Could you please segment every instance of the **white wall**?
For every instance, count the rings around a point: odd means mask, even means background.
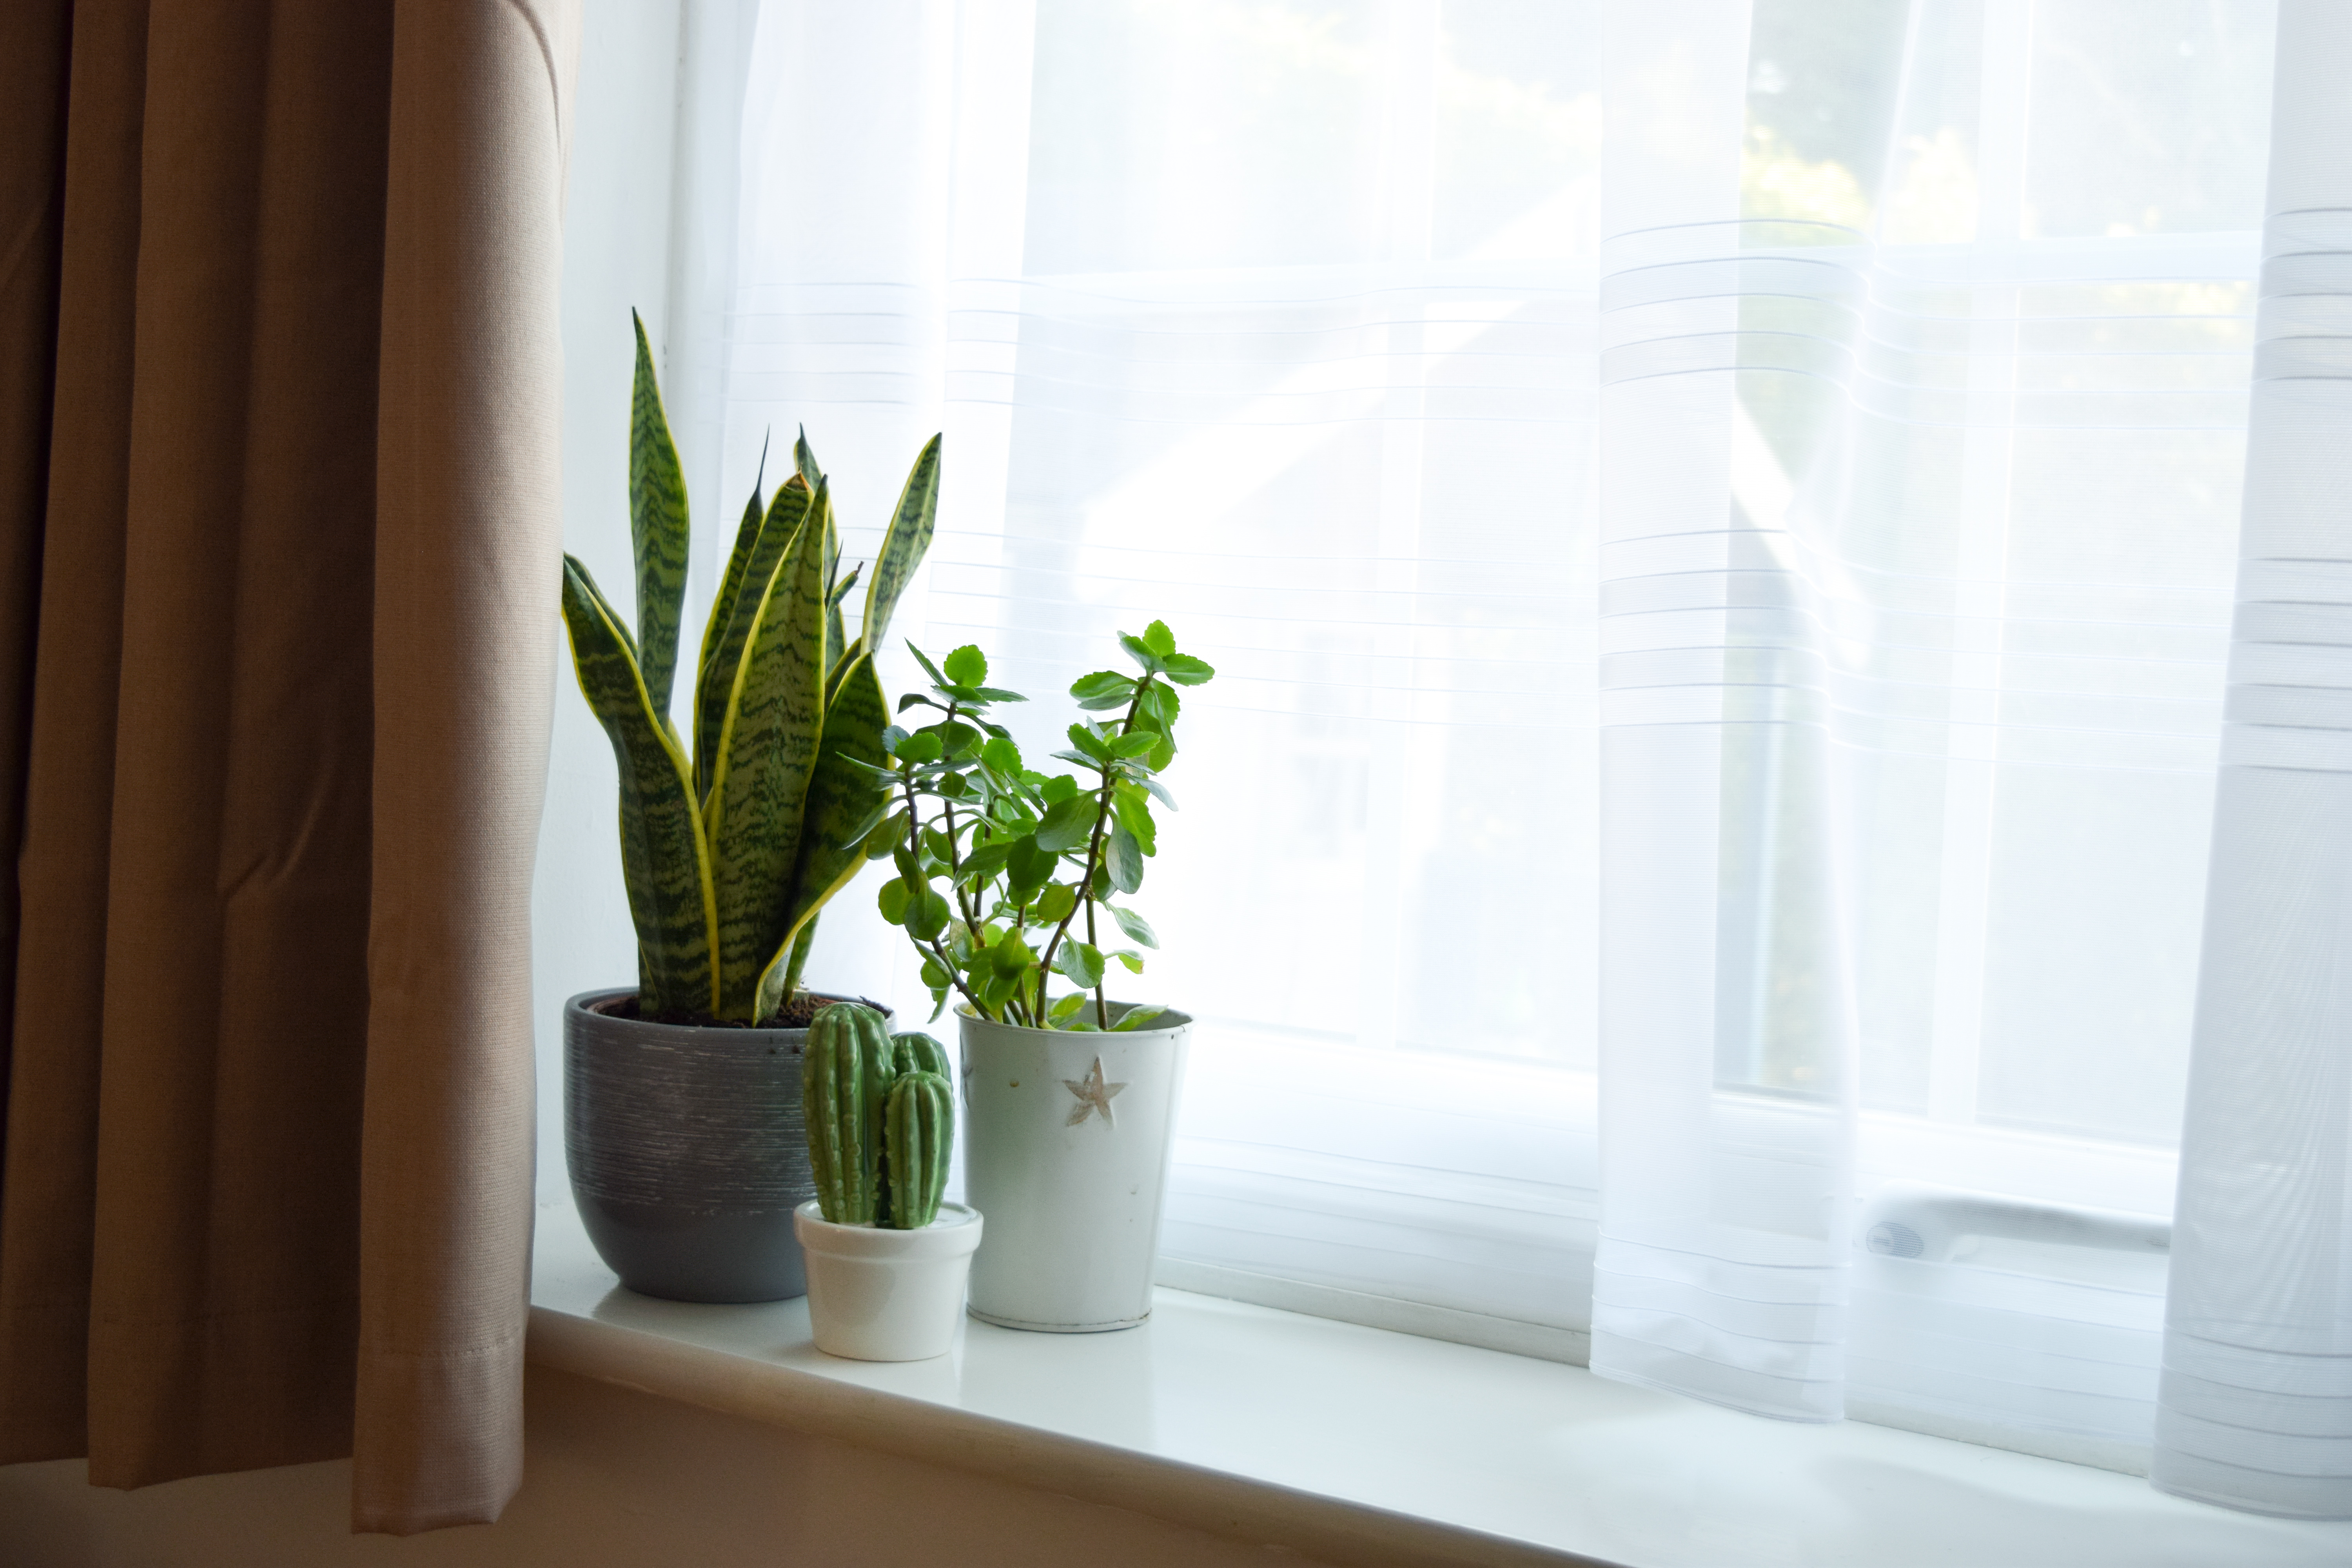
[[[341,1461],[190,1479],[125,1493],[90,1488],[82,1460],[0,1468],[0,1563],[10,1568],[1224,1568],[1308,1560],[1132,1513],[819,1439],[551,1371],[533,1369],[529,1384],[528,1470],[524,1487],[499,1523],[404,1539],[348,1534],[349,1464]]]
[[[565,545],[616,601],[634,605],[626,489],[626,449],[634,349],[628,312],[635,306],[657,346],[666,328],[672,147],[680,0],[586,0],[573,141],[565,206],[563,500]],[[559,664],[548,794],[539,843],[533,899],[535,1016],[539,1094],[539,1186],[542,1202],[564,1194],[560,1010],[565,997],[588,989],[635,985],[637,960],[618,857],[616,777],[610,747],[580,693],[565,652]],[[556,609],[549,606],[549,637],[562,640]]]

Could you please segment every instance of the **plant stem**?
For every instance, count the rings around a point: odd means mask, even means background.
[[[934,938],[926,955],[935,959],[958,990],[965,995],[978,1016],[988,1018],[987,1010],[964,980],[960,968]],[[921,823],[910,769],[902,777],[908,818],[908,846],[910,853],[919,857]],[[924,941],[917,936],[911,927],[908,928],[909,938],[919,952],[925,952]]]
[[[1094,934],[1094,879],[1111,808],[1116,776],[1112,761],[1102,764],[1103,784],[1099,795],[1097,817],[1090,838],[1084,875],[1080,886],[1080,901],[1087,910],[1089,943]],[[1124,737],[1130,730],[1143,697],[1150,689],[1152,678],[1148,674],[1138,683],[1129,710],[1114,740]],[[1079,906],[1074,905],[1056,929],[1041,961],[1040,971],[1050,971],[1052,959]],[[1098,1026],[1107,1027],[1107,1012],[1097,985]],[[1045,984],[1041,972],[1041,994]]]
[[[983,1018],[987,1017],[986,1011],[976,995],[965,983],[951,956],[935,938],[930,943],[928,956],[938,962],[958,991],[961,992],[971,1005],[976,1015]],[[919,939],[916,943],[919,952],[925,952],[923,944]]]
[[[944,829],[948,840],[950,888],[950,896],[964,917],[968,928],[976,929],[979,924],[976,904],[968,901],[968,891],[960,885],[960,858],[957,843],[958,833],[951,800],[941,795]],[[951,699],[943,723],[953,724],[958,711],[957,704]]]
[[[1094,990],[1098,1027],[1108,1031],[1108,1022],[1104,981],[1107,981],[1108,968],[1106,964]],[[1092,900],[1087,900],[1087,942],[1099,952],[1099,943],[1096,931],[1095,908]]]

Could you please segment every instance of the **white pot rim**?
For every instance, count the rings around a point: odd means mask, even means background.
[[[961,1025],[977,1027],[981,1032],[998,1031],[1069,1042],[1092,1041],[1097,1042],[1140,1041],[1168,1035],[1191,1026],[1194,1016],[1175,1006],[1166,1006],[1153,1024],[1132,1030],[1092,1032],[1035,1027],[1024,1025],[1001,1023],[979,1016],[972,1011],[969,1003],[958,1002],[954,1010]],[[1108,1005],[1118,1011],[1143,1005],[1113,1001]]]
[[[794,1211],[794,1231],[805,1251],[840,1258],[876,1259],[943,1259],[968,1256],[979,1247],[983,1226],[981,1213],[964,1205],[943,1202],[932,1225],[912,1231],[866,1225],[841,1225],[824,1219],[820,1202],[812,1198]]]

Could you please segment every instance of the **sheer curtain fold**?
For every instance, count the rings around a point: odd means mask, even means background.
[[[2164,1489],[2271,1513],[2315,1518],[2352,1518],[2352,999],[2343,981],[2352,906],[2352,752],[2346,732],[2352,589],[2352,114],[2342,88],[2352,63],[2352,19],[2338,6],[2290,0],[2281,7],[2277,79],[2229,694],[2163,1359],[2154,1480]]]
[[[1840,245],[1780,259],[1754,249],[1791,237],[1738,224],[1750,8],[1746,0],[1686,0],[1621,13],[1610,23],[1601,292],[1602,756],[1601,1208],[1593,1289],[1594,1370],[1774,1415],[1830,1420],[1843,1414],[1846,1238],[1839,1218],[1851,1185],[1853,1082],[1843,1019],[1832,1008],[1776,1068],[1778,1102],[1724,1073],[1726,1048],[1749,995],[1769,985],[1751,952],[1753,856],[1721,828],[1759,790],[1821,808],[1827,780],[1821,665],[1811,645],[1819,602],[1786,517],[1753,493],[1756,436],[1738,367],[1790,340],[1750,343],[1741,331],[1749,295],[1837,306],[1855,289]]]
[[[354,1521],[399,1531],[494,1516],[516,1481],[530,1177],[526,893],[551,668],[553,274],[568,10],[479,2],[317,8],[156,3],[53,6],[71,56],[10,55],[11,73],[64,66],[62,225],[26,230],[24,277],[54,268],[45,315],[55,334],[36,619],[9,622],[35,648],[17,877],[7,1142],[0,1185],[0,1451],[12,1460],[88,1455],[96,1483],[125,1485],[359,1452]],[[44,145],[10,139],[11,179]],[[9,336],[11,356],[49,352],[30,331]]]

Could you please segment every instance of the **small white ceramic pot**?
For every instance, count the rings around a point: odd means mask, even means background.
[[[1076,1033],[1011,1026],[960,1015],[963,1082],[966,1196],[990,1216],[988,1237],[973,1263],[969,1310],[973,1316],[1007,1327],[1068,1333],[1133,1327],[1149,1318],[1158,1233],[1191,1017],[1171,1010],[1159,1016],[1158,1026],[1124,1033]]]
[[[916,1230],[833,1224],[823,1218],[819,1203],[812,1199],[796,1209],[793,1225],[805,1258],[808,1297],[814,1342],[826,1354],[867,1361],[894,1362],[929,1359],[947,1353],[961,1314],[971,1258],[982,1235],[982,1215],[960,1204],[942,1204],[933,1225]]]

